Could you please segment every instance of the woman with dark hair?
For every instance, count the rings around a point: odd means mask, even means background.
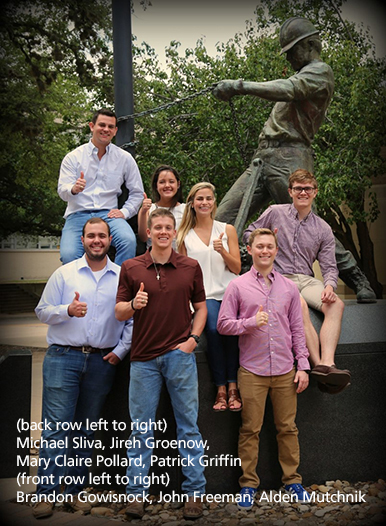
[[[178,171],[172,167],[167,165],[161,165],[155,171],[152,177],[151,184],[153,202],[144,192],[144,199],[141,208],[138,213],[138,234],[141,241],[146,242],[148,247],[151,245],[146,232],[148,218],[150,213],[157,208],[167,208],[172,212],[176,220],[176,230],[178,228],[182,218],[185,206],[182,195],[182,183]],[[177,247],[173,241],[173,248]]]

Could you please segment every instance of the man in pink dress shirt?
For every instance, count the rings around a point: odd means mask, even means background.
[[[295,421],[297,406],[297,395],[307,388],[309,381],[307,372],[310,368],[305,338],[299,292],[295,284],[272,268],[278,249],[276,236],[270,229],[257,229],[250,235],[247,248],[253,262],[251,269],[231,282],[226,290],[218,318],[218,330],[222,335],[239,335],[240,365],[238,376],[238,385],[243,402],[242,419],[239,440],[239,454],[243,473],[239,481],[241,489],[238,505],[239,509],[248,510],[252,508],[260,481],[256,471],[258,459],[259,435],[263,423],[267,394],[271,398],[275,419],[280,464],[283,472],[282,479],[285,491],[292,495],[296,502],[308,502],[310,497],[303,487],[301,475],[297,471],[300,462],[298,432]]]

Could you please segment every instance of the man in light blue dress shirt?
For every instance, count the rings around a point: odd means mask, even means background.
[[[93,431],[91,423],[98,422],[101,409],[114,380],[115,367],[130,350],[133,321],[121,322],[115,319],[114,311],[120,271],[119,266],[111,262],[107,255],[112,240],[108,224],[97,216],[85,223],[82,240],[85,251],[84,256],[57,269],[49,279],[35,312],[40,321],[49,325],[47,339],[49,346],[43,364],[43,400],[42,415],[43,429],[40,447],[38,475],[40,479],[36,491],[39,501],[35,503],[33,514],[37,518],[50,516],[63,483],[63,476],[67,476],[64,494],[59,498],[76,511],[90,512],[91,506],[77,497],[88,480],[88,469],[91,463]]]
[[[60,246],[61,262],[65,264],[82,256],[84,251],[80,238],[83,226],[90,217],[99,216],[108,223],[112,234],[112,244],[116,249],[115,263],[119,265],[124,261],[136,255],[136,237],[127,220],[136,215],[143,200],[143,184],[137,164],[131,154],[111,143],[117,132],[117,119],[115,113],[104,108],[96,112],[89,124],[92,136],[89,142],[80,146],[66,155],[61,164],[58,186],[58,195],[68,204],[64,216],[66,220],[62,233]],[[118,198],[122,192],[121,188],[124,183],[130,193],[122,208],[118,210]]]

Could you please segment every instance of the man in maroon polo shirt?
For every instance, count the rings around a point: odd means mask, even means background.
[[[197,261],[177,253],[172,248],[172,242],[175,237],[175,218],[169,210],[158,208],[149,215],[147,232],[152,242],[152,248],[143,255],[126,261],[122,265],[115,312],[118,320],[122,321],[133,317],[134,321],[131,354],[129,397],[129,409],[132,422],[154,423],[162,385],[164,380],[170,396],[176,422],[178,447],[181,458],[182,471],[185,477],[181,487],[184,498],[184,518],[195,519],[202,516],[202,502],[200,497],[205,493],[204,467],[199,462],[204,452],[201,436],[197,425],[198,409],[198,386],[196,361],[193,353],[206,322],[207,312],[202,272]],[[133,447],[128,449],[129,466],[127,470],[128,483],[126,489],[133,501],[126,507],[126,514],[131,517],[139,518],[143,516],[148,487],[142,482],[149,471],[152,449],[148,444],[152,442],[153,428],[149,425],[146,432],[139,426],[135,426],[130,438]],[[134,460],[142,456],[142,466],[135,466]],[[194,310],[193,324],[190,304]]]

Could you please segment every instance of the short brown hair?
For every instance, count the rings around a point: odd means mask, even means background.
[[[316,179],[312,173],[304,169],[298,169],[290,175],[289,180],[289,188],[292,189],[293,183],[296,181],[302,183],[310,182],[315,188],[318,188],[318,184]]]
[[[169,209],[159,207],[161,208],[157,208],[150,213],[148,219],[147,226],[150,231],[150,229],[152,225],[152,222],[153,218],[158,217],[167,217],[172,218],[174,226],[174,230],[176,227],[176,222],[175,217],[171,211]]]
[[[251,247],[255,238],[255,237],[263,235],[271,235],[274,237],[275,241],[276,247],[278,247],[278,243],[276,234],[271,230],[267,228],[258,228],[251,232],[251,233],[248,239],[248,243],[249,247]]]
[[[114,111],[110,110],[106,108],[101,108],[94,113],[92,119],[93,124],[96,124],[96,122],[99,116],[102,115],[109,117],[111,117],[115,119],[116,125],[117,127],[117,117]]]
[[[89,224],[94,224],[103,223],[105,224],[107,228],[108,236],[110,237],[111,234],[109,225],[106,221],[101,218],[97,216],[96,216],[87,220],[83,227],[82,231],[82,235],[84,238],[85,234],[86,226]]]

